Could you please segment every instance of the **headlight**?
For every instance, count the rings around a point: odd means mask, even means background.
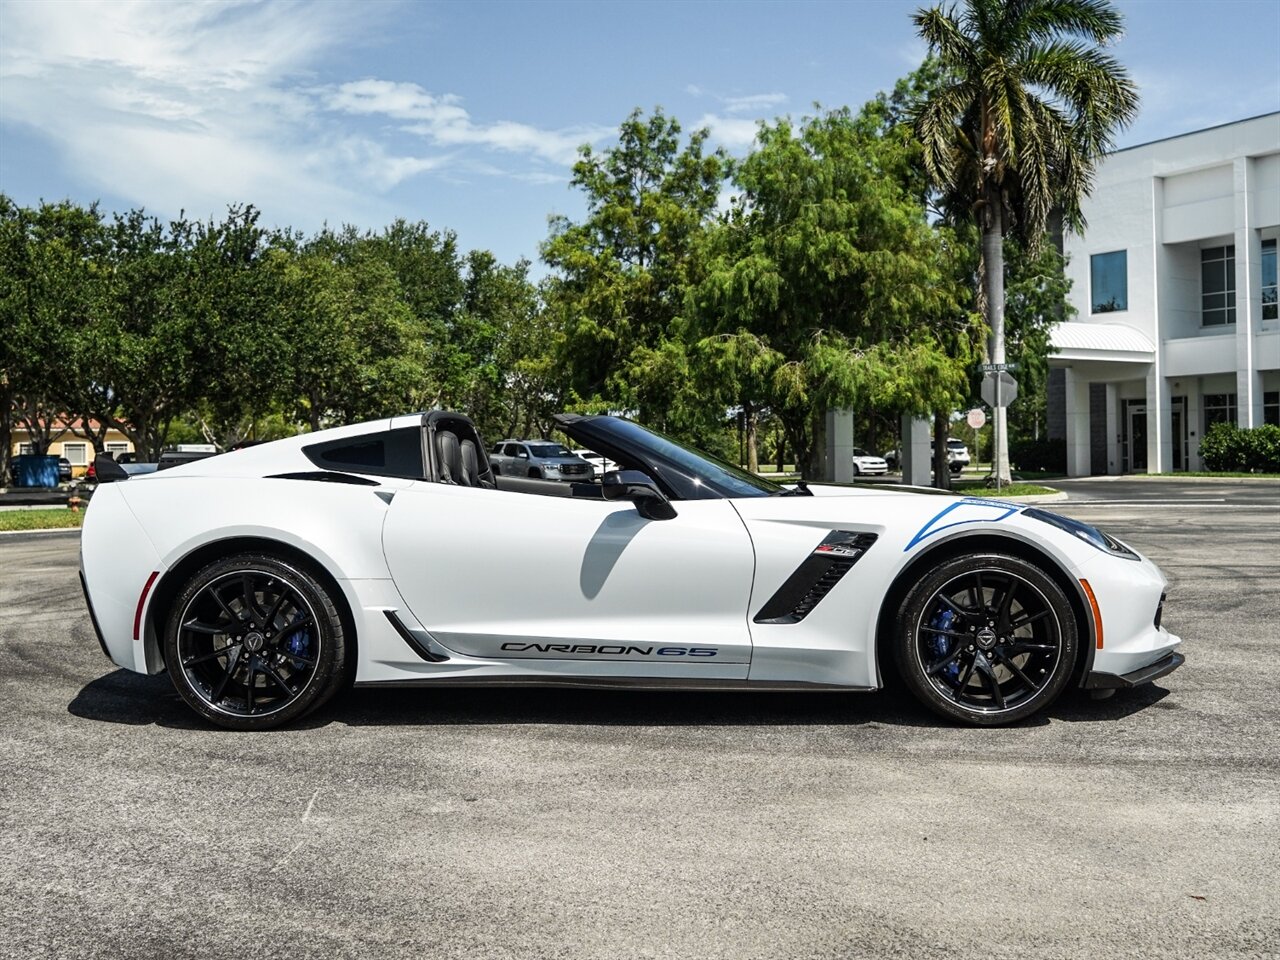
[[[559,464],[545,464],[542,468],[546,471],[559,471],[561,467]]]
[[[1119,541],[1102,531],[1088,524],[1053,513],[1035,508],[1028,508],[1023,511],[1023,515],[1048,523],[1087,542],[1096,547],[1112,555],[1135,560],[1140,559],[1136,553]]]

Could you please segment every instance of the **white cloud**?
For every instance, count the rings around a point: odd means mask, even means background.
[[[721,98],[728,112],[736,114],[743,113],[751,113],[756,115],[766,112],[775,110],[783,104],[787,102],[788,98],[786,94],[776,92],[734,97]]]
[[[378,30],[385,7],[286,0],[192,0],[56,3],[3,0],[0,45],[0,125],[29,129],[53,144],[68,168],[86,185],[164,214],[219,215],[229,202],[252,202],[266,209],[273,220],[309,227],[325,221],[388,219],[392,210],[380,196],[410,178],[478,165],[477,151],[519,156],[533,162],[504,175],[554,179],[573,160],[578,145],[606,131],[586,127],[550,131],[514,121],[478,122],[453,94],[432,94],[415,84],[371,78],[317,87],[313,70],[335,49]],[[397,121],[389,127],[369,123],[380,118]]]
[[[710,138],[713,142],[730,150],[739,150],[748,148],[754,143],[759,124],[757,120],[738,117],[727,117],[710,113],[704,115],[693,125],[693,129],[705,127],[710,130]]]
[[[460,146],[475,145],[512,153],[528,154],[556,164],[571,164],[576,157],[578,148],[584,143],[598,141],[611,131],[602,127],[580,127],[557,131],[540,129],[526,124],[508,121],[480,124],[473,121],[456,96],[432,94],[415,83],[397,83],[374,79],[364,79],[341,84],[327,92],[325,102],[330,110],[354,114],[385,116],[392,119],[415,121],[402,129],[422,136],[438,146]]]

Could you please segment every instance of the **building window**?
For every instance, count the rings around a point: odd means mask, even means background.
[[[1123,250],[1100,254],[1096,254],[1091,257],[1091,275],[1092,313],[1097,314],[1127,310],[1127,251]]]
[[[1280,308],[1277,297],[1277,241],[1272,239],[1262,241],[1261,266],[1261,316],[1263,320],[1277,320]]]
[[[74,466],[85,466],[88,462],[87,456],[88,444],[81,442],[64,442],[62,445],[62,456],[66,458]]]
[[[1234,392],[1226,394],[1219,394],[1205,395],[1203,399],[1204,429],[1205,433],[1215,423],[1222,422],[1237,423],[1237,396]]]
[[[1232,324],[1236,322],[1234,245],[1206,248],[1201,251],[1202,271],[1202,325],[1207,327]]]
[[[34,445],[29,442],[18,443],[17,455],[31,455],[34,450]]]
[[[129,452],[129,442],[106,442],[104,445],[104,452],[109,455],[114,459],[119,454]]]
[[[1273,425],[1280,426],[1280,391],[1268,391],[1263,393],[1263,423]]]

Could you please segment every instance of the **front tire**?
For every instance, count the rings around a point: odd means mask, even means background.
[[[329,700],[344,683],[348,638],[333,596],[317,577],[303,567],[268,555],[245,553],[219,560],[203,568],[188,581],[175,601],[164,633],[167,670],[178,692],[197,713],[217,725],[236,730],[267,729],[296,721]]]
[[[1059,585],[1037,566],[1012,555],[988,554],[955,558],[929,571],[907,594],[901,607],[894,637],[894,653],[899,672],[909,689],[925,706],[944,717],[973,725],[992,726],[1019,721],[1049,706],[1067,686],[1075,663],[1079,632],[1072,605]]]

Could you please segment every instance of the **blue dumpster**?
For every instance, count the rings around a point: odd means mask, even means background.
[[[54,456],[25,454],[12,457],[12,471],[15,487],[42,487],[55,488],[59,485],[58,466],[58,457]]]

